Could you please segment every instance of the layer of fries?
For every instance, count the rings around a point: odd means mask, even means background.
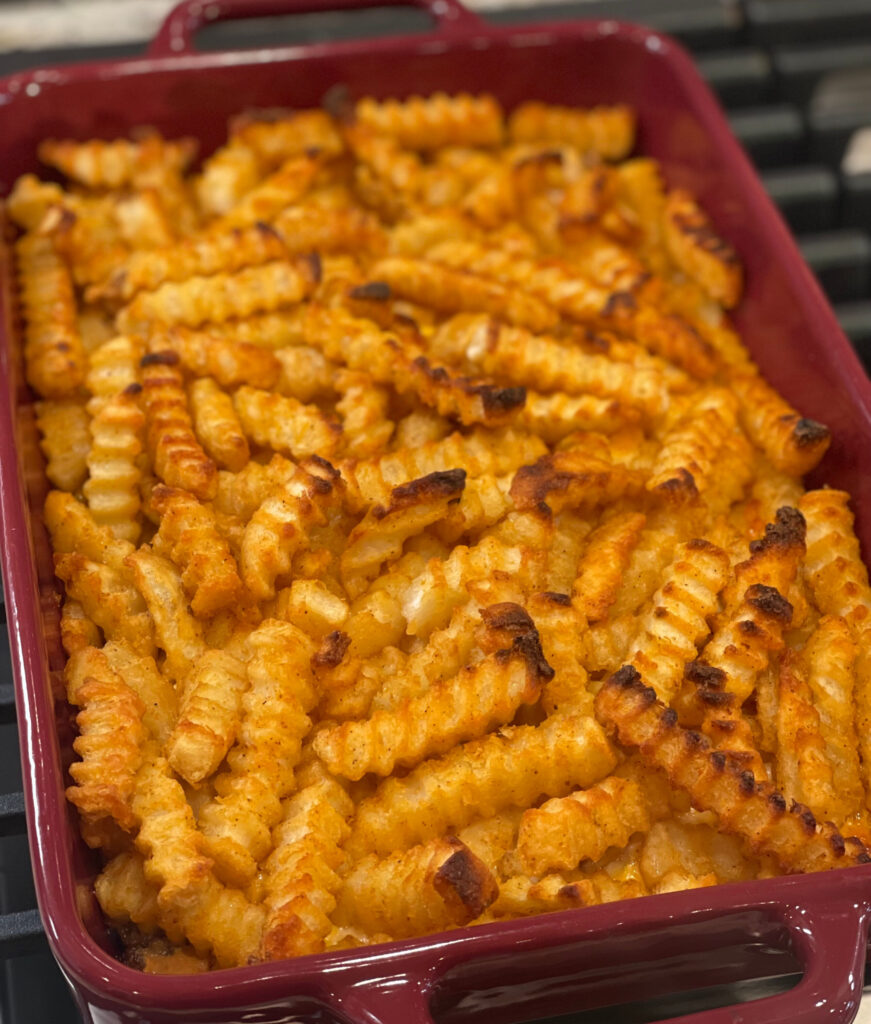
[[[741,264],[690,193],[667,188],[656,161],[634,156],[634,113],[623,105],[580,110],[528,102],[506,116],[493,97],[458,95],[380,102],[333,91],[319,110],[251,112],[231,122],[227,143],[196,168],[196,143],[148,133],[115,142],[44,141],[39,155],[67,184],[21,177],[5,205],[14,224],[27,369],[51,487],[44,511],[63,594],[60,616],[66,691],[79,723],[67,797],[78,808],[84,840],[103,855],[95,894],[133,964],[147,971],[190,972],[276,959],[651,894],[869,862],[871,776],[871,594],[845,493],[801,485],[829,447],[828,429],[795,410],[764,381],[728,318],[742,294]]]

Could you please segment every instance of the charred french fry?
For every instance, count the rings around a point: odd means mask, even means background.
[[[772,855],[785,870],[822,870],[870,861],[862,842],[848,843],[831,823],[819,824],[808,808],[795,803],[788,807],[783,795],[766,782],[756,782],[752,774],[734,766],[723,751],[713,751],[704,736],[678,726],[676,713],[657,700],[654,689],[646,687],[635,669],[627,666],[608,680],[596,699],[597,714],[624,743],[638,748],[645,762],[664,770],[672,784],[686,790],[697,809],[716,811],[721,829],[742,836],[754,851]]]

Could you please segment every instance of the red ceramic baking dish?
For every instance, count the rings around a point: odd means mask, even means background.
[[[63,770],[70,756],[69,712],[53,682],[60,666],[50,552],[40,514],[44,485],[27,390],[20,372],[9,251],[0,248],[0,313],[5,334],[0,362],[0,490],[3,569],[17,691],[29,833],[39,902],[51,945],[87,1021],[225,1024],[319,1021],[358,1024],[482,1021],[503,1024],[777,974],[802,974],[798,985],[773,997],[681,1017],[682,1022],[794,1024],[852,1021],[862,989],[871,905],[871,866],[663,895],[374,947],[187,977],[145,976],[119,963],[90,889],[96,867],[63,797]],[[416,0],[436,23],[428,34],[353,43],[226,53],[197,53],[193,44],[196,29],[212,19],[367,6],[367,0],[186,0],[169,16],[146,58],[31,72],[0,81],[1,188],[5,194],[18,174],[37,169],[36,145],[44,137],[111,138],[146,123],[171,136],[195,134],[207,154],[223,137],[228,116],[249,107],[316,106],[328,88],[345,82],[355,95],[398,96],[442,90],[492,91],[508,108],[527,98],[579,106],[620,100],[634,105],[640,118],[639,151],[660,159],[670,183],[691,188],[745,262],[748,290],[735,319],[768,378],[806,414],[829,424],[835,440],[815,479],[852,492],[865,553],[871,552],[871,387],[809,270],[686,53],[673,40],[644,28],[607,21],[567,23],[491,29],[453,0]]]

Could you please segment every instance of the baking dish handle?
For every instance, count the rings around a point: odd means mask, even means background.
[[[804,974],[797,986],[781,994],[753,1001],[671,1018],[660,1024],[817,1024],[824,1020],[829,1024],[850,1024],[858,1011],[863,988],[868,938],[868,906],[852,903],[845,907],[813,905],[809,907],[792,906],[785,909],[784,920],[789,929],[796,954],[804,966]]]
[[[182,0],[167,16],[148,50],[148,57],[162,57],[195,53],[194,38],[198,30],[207,25],[226,20],[281,16],[286,15],[362,9],[389,6],[415,6],[424,10],[433,18],[439,34],[466,33],[480,30],[485,23],[457,0]]]
[[[827,1024],[849,1024],[857,1013],[862,992],[868,936],[869,906],[853,901],[832,905],[822,902],[801,906],[788,904],[781,909],[780,916],[789,931],[794,951],[804,968],[803,978],[795,987],[779,995],[671,1018],[660,1024],[817,1024],[824,1019]],[[327,1000],[342,1019],[355,1024],[436,1024],[430,1005],[432,994],[437,987],[439,972],[407,966],[402,973],[380,978],[366,977],[339,992],[333,990]],[[583,992],[578,992],[579,1003],[583,1002]],[[449,965],[447,959],[441,966],[442,970]],[[636,992],[632,998],[644,995]]]

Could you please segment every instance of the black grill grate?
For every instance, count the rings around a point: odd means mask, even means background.
[[[819,276],[846,331],[866,365],[871,369],[871,139],[864,162],[843,164],[844,151],[858,129],[871,126],[871,10],[864,0],[687,0],[588,0],[485,12],[489,20],[500,23],[568,17],[608,17],[640,21],[679,36],[696,53],[701,68],[729,111],[732,126],[763,171],[763,180],[798,237],[805,257]],[[0,966],[0,1024],[74,1024],[80,1019],[48,948],[37,914],[27,850],[8,640],[5,631],[5,608],[0,607]],[[200,44],[213,49],[306,42],[359,34],[372,35],[420,28],[418,12],[385,11],[313,15],[303,18],[217,25],[202,33]],[[135,55],[144,49],[128,45],[74,50],[0,54],[0,75],[45,64]],[[614,1020],[645,1022],[691,1009],[674,1005],[623,1010]]]

